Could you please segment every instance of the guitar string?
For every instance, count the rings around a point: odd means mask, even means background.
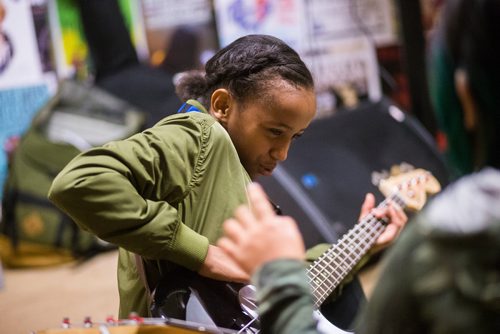
[[[238,334],[243,333],[243,331],[249,330],[247,329],[254,330],[251,332],[256,334],[260,332],[261,331],[255,328],[249,326],[259,318],[252,318],[252,320],[250,321],[243,327],[237,332]]]
[[[347,256],[347,259],[353,258],[348,268],[343,268],[342,274],[344,275],[337,277],[335,286],[331,285],[325,291],[321,296],[321,300],[317,300],[321,304],[326,298],[342,280],[354,267],[358,263],[365,251],[369,249],[373,244],[376,236],[380,235],[383,228],[384,224],[376,220],[372,220],[368,227],[368,233],[359,228],[355,237],[351,237],[349,241],[349,248],[358,247],[357,253],[354,254],[354,258],[345,252],[336,258],[340,257]],[[331,270],[334,270],[335,268],[331,263],[330,266]],[[360,237],[365,240],[362,242],[359,241]],[[367,235],[372,236],[368,239]],[[320,284],[324,285],[325,281]],[[335,260],[330,261],[335,263]]]
[[[316,274],[312,271],[310,272],[314,274],[314,283],[317,285],[313,287],[313,293],[320,297],[328,292],[324,290],[326,281],[329,280],[328,273],[325,269],[328,268],[332,268],[334,264],[338,270],[332,273],[336,273],[340,272],[342,277],[349,271],[352,264],[347,262],[348,257],[342,249],[342,247],[337,246],[328,253],[328,257],[323,258],[323,261],[320,261],[312,268],[316,270]],[[352,247],[352,241],[358,238],[352,236],[360,233],[359,227],[357,227],[343,238],[339,245],[343,246],[346,243],[348,248]],[[368,219],[363,222],[368,222],[371,226],[374,219]],[[333,277],[337,283],[339,281],[339,277]],[[318,272],[323,276],[319,278]]]
[[[374,244],[377,236],[381,234],[385,224],[371,214],[369,214],[340,240],[334,245],[322,256],[315,261],[308,270],[309,282],[313,283],[312,290],[313,294],[316,298],[315,304],[318,308],[326,298],[356,264],[365,252]],[[391,199],[401,206],[405,203],[398,195],[396,191],[389,197],[380,203],[378,207],[386,207]],[[358,251],[361,247],[361,252],[356,252],[354,260],[350,262],[352,253],[348,253],[349,250]],[[334,277],[340,267],[341,277]],[[330,268],[328,272],[317,268],[323,269]],[[343,247],[347,240],[347,246]],[[352,243],[356,240],[356,244]],[[316,269],[316,273],[312,272]],[[369,240],[367,236],[370,236]]]
[[[324,254],[328,256],[324,261],[331,270],[327,272],[328,276],[325,275],[325,269],[319,272],[323,276],[323,280],[317,279],[319,273],[316,273],[315,279],[315,283],[319,284],[313,289],[313,295],[317,298],[316,303],[318,307],[321,304],[336,286],[354,266],[360,260],[362,254],[372,246],[375,240],[376,234],[380,234],[379,231],[385,225],[373,217],[370,217],[370,219],[366,219],[354,229],[353,233],[349,233],[348,237],[342,239],[350,239],[347,248],[356,250],[356,248],[363,250],[357,254],[354,262],[346,263],[350,266],[346,269],[344,264],[337,261],[338,258],[342,258],[344,262],[351,259],[349,256],[351,254],[341,247],[334,247]],[[341,277],[333,277],[336,269],[340,267],[343,269]],[[367,239],[366,235],[367,231],[372,237],[367,241],[373,241],[364,243],[365,240],[360,240],[359,235],[363,233],[365,234],[361,239]],[[318,267],[322,264],[318,259],[318,265],[313,268],[318,272]],[[397,202],[402,202],[399,197],[391,198]],[[332,257],[332,253],[338,253],[336,257]],[[335,286],[331,280],[332,276],[335,280]],[[338,243],[343,247],[344,240]],[[339,249],[345,252],[334,252]],[[357,241],[355,245],[352,244],[353,241]],[[325,286],[331,288],[325,290]],[[330,284],[326,285],[327,280]]]
[[[370,214],[364,218],[361,222],[357,224],[338,242],[334,246],[341,246],[346,242],[344,241],[350,238],[352,239],[352,235],[358,233],[359,230],[363,227],[371,227],[376,219],[372,214]],[[312,268],[316,267],[321,264],[322,261],[318,261],[312,265]],[[327,255],[332,255],[329,253],[332,253],[333,249],[330,249],[329,251],[324,254]],[[382,204],[378,206],[381,208]],[[324,257],[328,257],[326,256],[321,256]]]
[[[323,279],[318,279],[317,273],[315,281],[317,284],[313,291],[317,299],[316,302],[316,306],[319,306],[349,272],[359,260],[366,250],[370,248],[373,242],[360,242],[360,238],[365,240],[367,234],[372,236],[371,240],[375,240],[375,236],[381,233],[377,233],[382,230],[383,224],[375,219],[369,219],[365,221],[369,224],[365,226],[368,231],[368,233],[362,229],[358,228],[346,238],[347,242],[347,248],[338,247],[334,250],[337,256],[332,257],[332,252],[329,253],[330,257],[325,259],[326,265],[329,269],[329,273],[335,273],[335,268],[341,268],[341,270],[337,270],[337,274],[340,271],[339,277],[333,276],[326,276],[325,269],[321,271]],[[352,254],[345,250],[346,248],[350,249],[354,248],[356,251],[356,247],[363,251],[356,254],[353,261],[348,261],[352,258],[348,256]],[[330,278],[334,278],[335,283],[334,285]],[[353,242],[357,242],[357,245],[353,245]],[[327,280],[330,284],[326,285]],[[345,242],[340,245],[343,246]],[[316,265],[316,270],[318,270]]]
[[[350,239],[347,247],[351,249],[362,248],[361,254],[365,254],[363,252],[370,248],[373,242],[360,245],[353,245],[352,242],[355,241],[360,242],[359,237],[355,234],[365,233],[365,239],[366,237],[366,231],[368,228],[368,233],[372,235],[373,238],[369,240],[375,240],[375,233],[378,233],[378,230],[384,226],[382,223],[372,223],[378,221],[372,216],[368,219],[364,219],[361,223],[357,225],[352,233],[348,233],[348,236],[344,238],[339,242],[340,246],[343,246],[344,242],[344,239]],[[343,263],[335,262],[339,257],[342,258],[343,252],[337,252],[341,255],[333,258],[331,253],[335,253],[338,249],[342,250],[342,247],[337,247],[333,247],[325,253],[325,259],[317,260],[316,266],[312,267],[318,272],[318,267],[323,263],[321,262],[326,262],[330,269],[330,273],[335,274],[335,269],[342,266],[345,270]],[[329,294],[337,286],[333,286],[333,288],[325,291],[318,296],[318,289],[324,290],[325,281],[329,281],[329,286],[332,287],[331,276],[333,275],[325,276],[324,270],[319,272],[324,277],[323,281],[318,279],[318,273],[316,273],[314,278],[316,283],[318,284],[313,290],[313,294],[318,298],[317,302],[320,306],[324,297],[324,296]],[[338,284],[342,279],[357,262],[361,257],[357,254],[358,259],[352,264],[348,264],[352,267],[350,269],[342,271],[342,275],[340,277],[334,277],[336,282],[334,283]],[[397,196],[392,196],[391,200],[392,199],[403,204],[405,203]],[[348,256],[343,259],[349,259]],[[310,274],[314,274],[312,270]],[[334,263],[337,266],[333,266]],[[310,278],[310,283],[312,280]],[[364,227],[365,229],[360,228]],[[362,242],[365,240],[361,240]]]
[[[339,249],[339,247],[335,247],[329,251],[327,255],[312,268],[318,272],[315,275],[312,271],[308,271],[314,275],[312,281],[314,284],[312,291],[317,300],[314,302],[318,307],[337,285],[347,273],[351,270],[354,265],[352,263],[347,266],[345,263],[347,257],[339,261],[338,259],[344,255]],[[345,240],[350,239],[347,246],[352,247],[353,234],[361,233],[360,228],[356,228],[345,237],[341,239],[342,244]],[[373,229],[377,220],[375,219],[369,219],[362,222],[371,225],[367,228]],[[332,274],[340,273],[340,277],[333,277],[336,282],[331,282]],[[330,272],[324,271],[325,267],[333,268],[338,270],[328,271]],[[330,284],[326,285],[326,281],[330,281]],[[320,273],[323,278],[318,278]],[[323,262],[327,265],[322,267]],[[319,266],[322,269],[318,269]]]

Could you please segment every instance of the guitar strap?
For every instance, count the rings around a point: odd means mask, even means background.
[[[159,281],[160,277],[160,273],[157,266],[153,263],[157,263],[154,261],[149,261],[137,254],[134,254],[135,258],[136,268],[140,278],[146,290],[147,296],[148,306],[152,305],[154,288]]]

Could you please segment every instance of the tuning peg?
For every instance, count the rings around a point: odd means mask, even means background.
[[[399,166],[399,169],[401,173],[404,173],[409,172],[415,170],[415,167],[412,165],[406,162],[402,162]]]
[[[371,173],[371,181],[374,186],[379,186],[380,182],[385,179],[389,176],[388,172],[384,171],[380,172],[375,172],[377,171]]]

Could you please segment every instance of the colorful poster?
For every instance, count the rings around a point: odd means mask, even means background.
[[[49,17],[51,25],[51,32],[54,37],[54,47],[57,73],[60,78],[66,78],[75,77],[79,79],[84,80],[88,78],[91,62],[88,55],[88,49],[82,27],[78,9],[76,3],[71,0],[56,0],[54,1],[49,1]],[[138,21],[137,4],[137,0],[118,0],[125,22],[131,33],[131,37],[135,45],[139,56],[144,55],[144,40],[141,34],[140,22]]]
[[[30,4],[30,0],[0,0],[1,11],[0,16],[0,90],[10,88],[26,86],[38,84],[42,81],[42,70],[37,45]]]
[[[280,38],[295,49],[299,51],[305,47],[307,33],[306,28],[306,16],[303,14],[305,9],[303,0],[214,0],[218,34],[221,46],[225,46],[239,37],[250,34],[269,34]]]

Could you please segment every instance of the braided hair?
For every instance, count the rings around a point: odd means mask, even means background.
[[[259,97],[265,96],[274,79],[282,79],[294,86],[307,89],[314,89],[314,83],[311,73],[298,54],[294,50],[281,40],[275,37],[267,35],[247,35],[236,40],[216,53],[205,65],[205,72],[193,71],[181,76],[176,89],[177,94],[182,100],[193,99],[198,99],[204,106],[209,107],[211,94],[219,88],[226,88],[238,102],[245,103],[250,98],[259,95]]]

